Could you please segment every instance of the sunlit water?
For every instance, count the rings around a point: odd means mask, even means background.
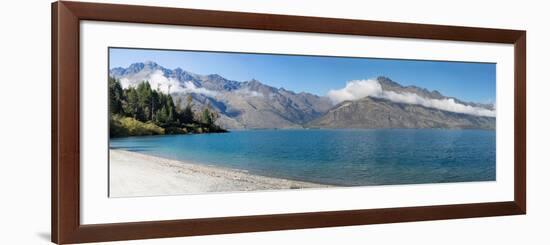
[[[111,139],[109,147],[173,159],[248,171],[254,174],[327,184],[347,186],[452,182],[479,181],[495,181],[495,131],[481,130],[411,129],[332,130],[316,129],[314,130],[249,130],[218,134],[177,135],[133,137]]]

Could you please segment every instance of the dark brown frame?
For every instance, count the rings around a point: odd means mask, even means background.
[[[52,4],[52,66],[51,83],[52,123],[51,182],[52,200],[51,232],[52,241],[59,244],[153,238],[248,232],[341,226],[463,218],[526,214],[526,31],[418,24],[295,16],[170,8],[59,1]],[[79,24],[81,20],[124,22],[265,30],[406,38],[503,43],[514,45],[515,120],[514,201],[485,203],[357,210],[214,218],[88,225],[80,225],[80,149],[79,48]]]

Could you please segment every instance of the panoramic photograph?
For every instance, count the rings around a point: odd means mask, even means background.
[[[272,54],[125,48],[110,47],[108,60],[109,166],[109,197],[127,197],[286,190],[312,188],[340,188],[349,187],[496,181],[496,63],[490,63]]]

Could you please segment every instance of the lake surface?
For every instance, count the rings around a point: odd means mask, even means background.
[[[173,159],[248,171],[253,174],[319,183],[348,186],[431,183],[478,181],[494,181],[496,173],[496,158],[495,131],[479,130],[415,129],[383,129],[333,130],[321,129],[301,130],[246,130],[220,134],[175,135],[132,137],[111,139],[110,147]]]

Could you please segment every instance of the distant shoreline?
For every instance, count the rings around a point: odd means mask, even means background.
[[[303,127],[301,128],[231,128],[225,129],[225,132],[203,133],[197,133],[175,134],[167,134],[145,135],[119,136],[115,137],[109,137],[113,139],[132,137],[138,137],[161,136],[186,135],[203,135],[225,133],[237,132],[248,131],[289,131],[312,130],[339,130],[343,131],[364,130],[444,130],[457,131],[461,130],[484,131],[496,131],[496,129],[476,128],[340,128],[318,127]]]
[[[109,167],[110,173],[109,177],[110,183],[109,187],[110,197],[125,197],[194,194],[221,192],[229,192],[295,189],[331,187],[327,185],[250,174],[244,171],[191,163],[147,155],[139,153],[116,149],[110,149],[110,163]]]

